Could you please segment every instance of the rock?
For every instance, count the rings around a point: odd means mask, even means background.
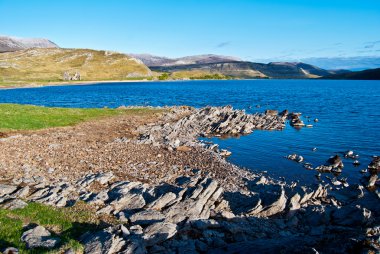
[[[265,113],[265,115],[269,115],[274,116],[278,115],[278,111],[276,110],[266,110]],[[281,112],[284,113],[284,112],[285,111]]]
[[[349,150],[345,152],[344,156],[347,158],[353,158],[354,156],[354,152],[351,150]]]
[[[378,178],[378,175],[376,174],[372,174],[369,179],[367,187],[369,188],[374,187]]]
[[[329,164],[334,168],[343,168],[344,166],[342,160],[339,155],[335,155],[335,156],[329,158],[327,162]]]
[[[43,227],[42,226],[38,226],[34,228],[29,230],[28,230],[23,233],[21,237],[21,241],[25,242],[26,246],[27,249],[42,248],[51,249],[57,247],[60,243],[60,239],[56,237],[52,237],[50,232]]]
[[[188,152],[191,151],[191,147],[187,146],[179,146],[175,149],[178,151],[184,152]]]
[[[16,248],[12,247],[10,247],[6,248],[3,252],[3,254],[18,254],[19,252],[20,251]]]
[[[162,196],[157,199],[147,206],[151,208],[151,209],[160,210],[173,201],[177,198],[177,195],[172,192],[167,192]]]
[[[11,210],[20,209],[21,209],[27,206],[28,204],[25,202],[19,199],[14,199],[2,205],[2,208]]]
[[[370,164],[368,166],[369,171],[373,174],[379,173],[380,171],[380,157],[376,156],[372,159],[372,160]]]
[[[84,253],[92,254],[115,253],[135,253],[146,253],[145,247],[142,242],[138,242],[135,236],[131,235],[130,231],[126,227],[122,225],[110,227],[98,232],[94,233],[89,233],[85,236],[83,241],[84,249]]]
[[[180,202],[175,204],[169,208],[165,212],[166,220],[171,222],[178,223],[187,219],[208,219],[210,215],[210,209],[219,198],[223,192],[223,189],[218,186],[218,182],[209,178],[205,178],[199,183],[193,191],[189,193],[189,195]]]
[[[285,193],[285,191],[281,186],[280,194],[275,200],[274,202],[268,205],[264,205],[263,203],[263,209],[256,213],[256,216],[261,217],[269,217],[279,213],[283,212],[286,206],[287,200]]]
[[[212,229],[221,228],[221,226],[216,220],[212,219],[203,219],[199,220],[194,220],[190,221],[190,224],[192,227],[197,229],[200,230]]]
[[[299,163],[303,162],[304,160],[303,156],[302,156],[295,154],[290,154],[292,155],[288,155],[286,158],[290,160],[295,161]]]
[[[231,152],[225,149],[221,149],[221,150],[219,154],[224,157],[228,157],[229,156],[232,154]]]
[[[134,214],[129,218],[131,222],[131,223],[136,224],[143,225],[147,225],[159,222],[162,222],[165,218],[165,217],[161,212],[153,210],[144,210],[142,211]]]
[[[144,234],[143,237],[145,240],[147,246],[152,246],[158,244],[167,240],[174,236],[177,232],[177,225],[172,223],[160,222],[152,225],[148,227],[144,230]]]
[[[4,196],[5,195],[10,194],[17,190],[17,186],[8,185],[4,184],[0,184],[0,196]]]

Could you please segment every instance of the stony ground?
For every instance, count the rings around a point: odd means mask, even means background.
[[[247,115],[230,107],[195,109],[184,107],[176,107],[155,114],[135,115],[124,115],[80,124],[76,126],[36,131],[5,133],[0,140],[0,169],[3,173],[0,186],[0,204],[3,209],[22,209],[31,205],[25,202],[35,202],[60,208],[83,202],[92,207],[95,216],[106,216],[108,223],[103,228],[88,232],[74,240],[81,241],[85,253],[249,253],[253,250],[257,253],[375,253],[380,250],[380,193],[377,188],[377,174],[380,170],[380,159],[375,158],[368,169],[372,174],[364,185],[337,185],[325,183],[313,186],[304,186],[272,179],[261,173],[251,173],[230,164],[222,157],[223,152],[210,145],[195,141],[197,135],[249,133],[257,129],[283,129],[287,113],[269,112],[265,114]],[[27,248],[58,248],[62,239],[60,232],[34,225],[25,229],[20,239]],[[331,169],[341,167],[337,157],[331,165]]]
[[[139,181],[149,183],[172,182],[179,176],[187,175],[190,169],[202,169],[221,182],[232,184],[242,182],[240,177],[229,177],[250,174],[236,167],[217,157],[215,153],[194,146],[188,151],[169,150],[163,147],[157,147],[146,144],[137,144],[133,141],[139,136],[138,127],[149,126],[153,123],[164,122],[169,120],[162,118],[162,112],[154,114],[144,114],[139,116],[129,115],[124,115],[82,123],[75,126],[34,131],[23,131],[1,134],[4,136],[0,141],[0,171],[7,173],[0,176],[3,182],[29,175],[35,175],[54,180],[59,178],[75,181],[90,172],[94,173],[111,171],[122,180]],[[169,121],[175,122],[176,118]]]

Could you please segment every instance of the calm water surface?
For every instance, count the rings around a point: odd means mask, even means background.
[[[304,170],[299,164],[282,158],[291,153],[296,153],[304,156],[306,162],[310,162],[315,166],[324,163],[326,159],[338,152],[345,151],[351,149],[360,155],[361,166],[353,168],[351,160],[344,160],[345,166],[343,176],[347,177],[352,181],[357,181],[360,177],[359,170],[368,165],[372,155],[380,155],[380,81],[338,81],[316,80],[249,80],[245,81],[196,81],[174,82],[120,83],[72,86],[60,86],[35,88],[0,90],[0,103],[16,103],[48,106],[89,108],[94,107],[117,107],[121,105],[149,105],[153,106],[176,105],[189,105],[194,107],[231,105],[239,109],[244,109],[248,112],[263,111],[267,109],[274,109],[301,112],[306,116],[319,119],[318,123],[311,122],[315,127],[298,130],[288,126],[284,131],[256,131],[251,135],[223,140],[217,139],[211,139],[222,147],[231,150],[233,154],[230,158],[233,163],[255,170],[266,170],[271,174],[308,182],[314,181],[315,171]],[[311,152],[314,147],[318,148],[316,152]]]

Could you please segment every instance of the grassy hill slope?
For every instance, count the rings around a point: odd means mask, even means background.
[[[99,80],[124,80],[147,77],[151,76],[151,70],[139,60],[120,53],[105,51],[101,51],[86,49],[71,49],[49,48],[34,48],[14,52],[0,53],[0,83],[25,82],[50,82],[63,81],[63,72],[68,72],[72,74],[78,71],[82,80],[94,81]]]

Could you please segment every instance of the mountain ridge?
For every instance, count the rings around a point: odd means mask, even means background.
[[[0,53],[8,52],[12,52],[25,49],[34,48],[59,48],[59,46],[50,40],[43,38],[24,38],[9,36],[0,35]]]

